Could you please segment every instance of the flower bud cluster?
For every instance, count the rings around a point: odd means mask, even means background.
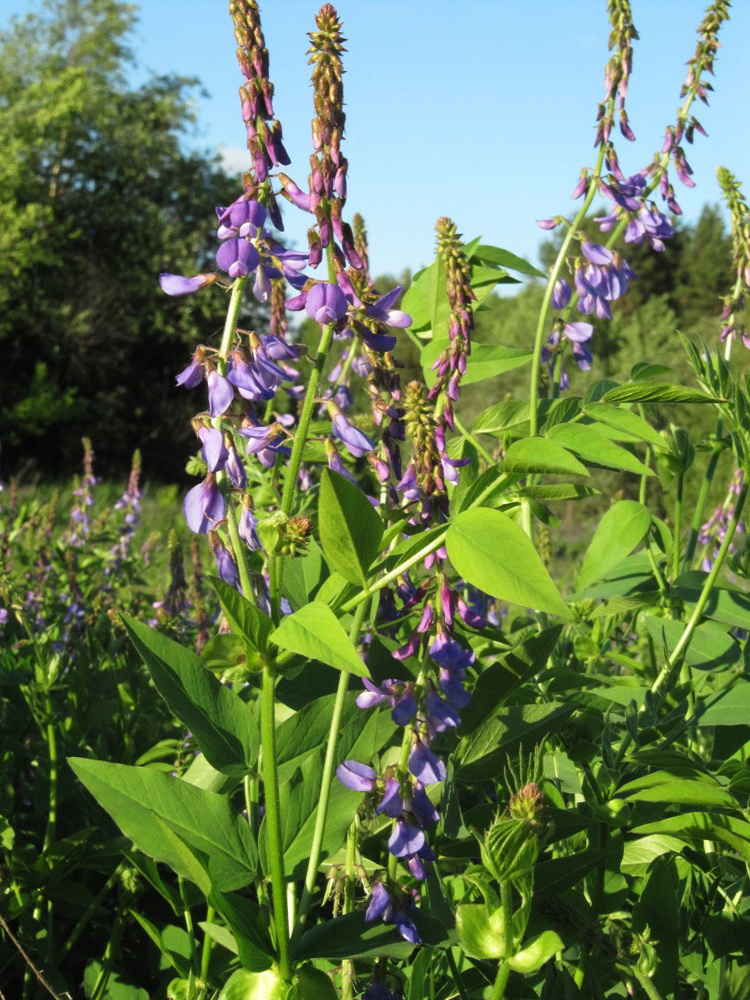
[[[595,146],[604,145],[611,148],[610,137],[616,111],[618,115],[620,131],[627,140],[632,141],[636,138],[629,124],[625,106],[630,75],[632,70],[632,44],[639,36],[633,24],[629,0],[608,0],[608,12],[610,23],[609,50],[613,53],[607,64],[605,74],[605,98],[598,110]]]
[[[253,168],[244,175],[247,198],[256,198],[260,192],[259,185],[262,185],[262,199],[277,230],[283,231],[283,219],[270,185],[266,182],[270,168],[290,164],[290,159],[283,145],[281,123],[274,119],[273,100],[274,88],[268,77],[268,55],[261,26],[257,3],[253,0],[230,0],[230,14],[234,23],[238,63],[247,82],[239,88],[242,116],[247,130],[247,144],[252,158]]]
[[[745,347],[750,349],[750,338],[745,325],[745,312],[750,290],[750,210],[742,195],[740,185],[729,171],[720,167],[717,174],[721,189],[730,211],[733,246],[733,262],[736,274],[734,288],[724,299],[721,317],[723,325],[721,340],[725,341],[731,338],[741,338]]]

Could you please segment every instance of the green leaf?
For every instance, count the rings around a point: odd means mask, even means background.
[[[260,972],[253,972],[243,969],[239,969],[233,973],[219,994],[218,1000],[287,1000],[289,993],[290,985],[282,980],[277,970],[270,969]]]
[[[236,590],[218,578],[211,577],[211,582],[218,596],[222,609],[233,632],[241,637],[255,652],[266,653],[268,645],[268,638],[273,627],[272,621],[270,617]]]
[[[350,914],[325,921],[314,926],[304,934],[295,951],[295,960],[322,958],[330,961],[381,956],[395,960],[407,958],[414,949],[414,945],[402,939],[393,926],[381,922],[365,923],[364,912]]]
[[[445,289],[444,278],[441,286],[439,279],[442,275],[442,269],[439,262],[436,258],[430,265],[415,274],[409,287],[403,297],[400,308],[412,317],[412,324],[411,329],[416,332],[431,327],[439,300],[443,302],[444,320],[447,324],[448,310],[448,304]]]
[[[503,920],[502,909],[492,910],[486,903],[460,904],[456,909],[456,925],[462,950],[468,957],[483,960],[503,957],[505,949],[505,939],[503,931]]]
[[[549,930],[541,933],[527,942],[523,949],[508,959],[508,964],[514,971],[527,975],[536,971],[558,952],[563,950],[565,946],[556,932]]]
[[[629,410],[601,402],[593,402],[586,405],[585,410],[586,415],[601,423],[638,439],[663,447],[664,441],[660,433],[639,415]]]
[[[559,896],[578,885],[586,875],[593,871],[606,861],[608,854],[607,850],[596,848],[577,852],[573,855],[546,860],[538,863],[534,870],[534,888],[543,894],[551,896]]]
[[[750,630],[750,597],[737,591],[721,587],[715,587],[711,592],[704,609],[704,616],[731,626]],[[702,571],[691,571],[680,576],[676,582],[677,595],[691,610],[697,602],[708,574]]]
[[[530,418],[530,404],[526,401],[507,401],[499,404],[494,404],[481,412],[476,418],[472,427],[473,433],[497,434],[527,423]]]
[[[683,842],[676,837],[665,835],[653,834],[648,836],[626,841],[624,845],[621,863],[621,871],[625,874],[640,876],[645,875],[651,866],[655,858],[670,852],[680,853],[683,848]]]
[[[716,784],[695,780],[673,778],[669,781],[648,787],[629,790],[629,785],[617,790],[617,795],[625,797],[630,801],[671,803],[684,805],[734,809],[739,807],[733,796]]]
[[[338,1000],[338,993],[327,973],[308,965],[297,969],[295,975],[295,981],[289,996],[289,1000]]]
[[[319,527],[321,543],[326,561],[350,583],[366,586],[368,571],[378,553],[383,531],[382,522],[363,492],[344,477],[328,469],[324,469],[321,479],[319,503]]]
[[[702,404],[718,402],[717,398],[706,394],[701,391],[669,383],[645,382],[624,384],[608,391],[602,398],[603,402],[610,403],[657,402]]]
[[[726,814],[718,815],[702,811],[683,812],[678,815],[665,816],[656,821],[633,827],[630,832],[634,834],[657,834],[672,835],[690,844],[701,844],[705,840],[723,843],[739,853],[743,860],[750,863],[750,823]]]
[[[494,718],[486,719],[477,730],[460,741],[456,756],[458,766],[457,777],[463,781],[482,781],[494,779],[506,767],[508,753],[516,756],[521,748],[530,750],[547,735],[562,726],[576,708],[573,704],[546,703],[503,707]]]
[[[500,657],[498,661],[485,668],[478,676],[469,705],[462,711],[460,733],[465,736],[471,734],[487,716],[493,713],[516,687],[543,669],[561,634],[562,626],[556,625],[544,630]]]
[[[577,582],[577,590],[582,590],[596,580],[600,579],[622,562],[645,537],[651,525],[651,515],[647,508],[635,501],[623,500],[614,504],[604,515],[586,552]]]
[[[589,477],[589,473],[585,466],[573,455],[561,445],[547,438],[533,437],[514,441],[507,450],[503,462],[504,469],[508,472],[524,474],[534,473],[543,474],[571,474]]]
[[[546,433],[548,438],[574,452],[586,461],[610,468],[619,469],[641,475],[654,475],[652,471],[626,449],[616,444],[591,425],[577,424],[557,424]]]
[[[472,350],[467,362],[467,369],[462,378],[462,385],[478,382],[507,372],[524,365],[532,359],[534,353],[521,348],[515,348],[480,343],[472,345]],[[437,375],[432,366],[442,352],[450,347],[450,343],[446,338],[429,342],[422,350],[420,359],[426,384],[430,388],[434,385]]]
[[[292,614],[285,617],[271,635],[272,641],[282,648],[360,677],[370,677],[369,671],[336,616],[326,604],[316,600],[302,607]]]
[[[661,856],[655,860],[653,867],[646,877],[641,893],[633,908],[632,923],[633,933],[640,934],[648,931],[649,939],[654,945],[656,967],[652,976],[655,987],[662,996],[673,992],[678,973],[681,930],[680,903],[680,883],[673,857]]]
[[[692,666],[705,670],[718,669],[726,669],[739,663],[742,655],[740,644],[721,626],[711,622],[707,622],[698,626],[693,633],[685,653],[685,661]],[[645,620],[649,633],[659,649],[666,648],[670,654],[680,640],[685,628],[685,622],[646,615]]]
[[[486,508],[471,508],[458,514],[448,529],[446,540],[448,554],[458,574],[465,580],[491,596],[523,606],[569,618],[571,614],[526,533],[502,512]]]
[[[177,840],[186,845],[207,871],[213,885],[225,890],[243,888],[253,880],[257,867],[257,851],[249,827],[243,818],[234,815],[226,798],[155,770],[80,758],[69,758],[70,766],[82,782],[140,850],[156,859],[168,863],[181,875],[195,881],[197,869],[186,867],[186,859],[177,855]],[[165,827],[176,837],[164,835]]]
[[[649,378],[653,376],[667,373],[672,369],[665,365],[656,363],[638,362],[631,368],[631,378],[633,381]]]
[[[275,951],[268,937],[267,916],[255,901],[246,896],[231,892],[221,892],[214,889],[209,897],[208,902],[225,920],[235,941],[239,958],[244,969],[255,972],[261,972],[271,967],[275,961]]]
[[[509,500],[507,493],[508,489],[516,482],[517,477],[508,476],[499,468],[488,468],[474,481],[458,499],[457,509],[454,513],[471,507],[479,503],[482,506],[493,507]],[[454,492],[454,502],[457,497]]]
[[[732,686],[720,694],[699,716],[698,721],[699,726],[734,726],[746,723],[750,716],[750,682],[743,680],[737,680]]]
[[[600,490],[590,486],[582,484],[558,483],[554,484],[537,484],[519,488],[517,491],[520,496],[546,501],[577,499],[581,499],[600,494]]]
[[[325,568],[321,550],[315,540],[311,538],[304,553],[299,554],[293,558],[289,556],[283,557],[283,591],[294,611],[310,601],[322,580]]]
[[[259,722],[255,709],[217,679],[204,665],[197,654],[153,629],[123,614],[122,618],[131,640],[146,664],[157,689],[171,710],[193,734],[209,763],[223,774],[241,776],[256,766],[260,744]]]
[[[527,275],[546,279],[546,275],[526,260],[506,250],[489,245],[480,244],[474,252],[473,256],[483,261]]]

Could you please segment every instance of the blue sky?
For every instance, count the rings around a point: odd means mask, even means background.
[[[595,113],[602,94],[608,35],[605,0],[461,0],[340,0],[337,6],[348,39],[345,84],[347,123],[345,149],[350,165],[347,216],[359,210],[368,225],[373,272],[398,274],[405,268],[418,269],[433,257],[435,219],[450,215],[467,239],[482,235],[484,240],[535,260],[542,234],[534,220],[573,211],[570,195],[582,166],[592,166]],[[245,167],[244,134],[236,92],[242,80],[235,60],[232,26],[224,0],[143,0],[133,45],[139,62],[132,81],[138,82],[151,72],[198,76],[208,94],[195,100],[200,128],[190,142],[205,150],[220,151],[238,173]],[[704,6],[694,0],[633,0],[634,21],[642,39],[635,43],[634,70],[627,109],[638,142],[618,144],[622,168],[629,174],[646,165],[662,142],[665,124],[674,120],[687,60],[692,56]],[[750,2],[737,0],[723,29],[711,105],[696,112],[709,135],[686,149],[697,186],[691,191],[674,182],[687,221],[694,220],[704,203],[720,201],[714,170],[720,163],[736,173],[750,196],[750,75],[746,66],[750,42]],[[286,171],[304,187],[308,170],[312,105],[306,51],[317,5],[300,0],[260,0],[277,108],[293,163]],[[287,233],[301,243],[310,217],[287,208]],[[20,14],[38,6],[26,0],[4,0],[3,11]]]

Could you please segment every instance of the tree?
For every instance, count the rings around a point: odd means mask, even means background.
[[[135,21],[134,7],[119,0],[49,0],[41,12],[15,21],[0,37],[0,132],[5,153],[0,162],[0,337],[5,357],[0,379],[3,475],[32,458],[45,476],[76,469],[83,434],[94,438],[100,473],[122,475],[136,446],[142,449],[146,475],[176,478],[193,446],[188,422],[197,400],[174,389],[174,374],[182,369],[196,343],[209,341],[221,327],[225,303],[217,293],[170,301],[158,288],[159,271],[191,273],[213,267],[212,209],[236,198],[240,186],[219,169],[215,157],[184,151],[182,142],[194,125],[189,101],[197,81],[173,76],[154,78],[136,90],[127,89],[125,70],[133,58],[126,41]]]

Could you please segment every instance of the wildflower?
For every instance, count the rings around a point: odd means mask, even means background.
[[[191,530],[197,533],[206,533],[214,526],[224,519],[225,511],[225,504],[224,499],[213,474],[209,473],[204,481],[191,489],[186,496],[184,503],[184,510],[186,521]]]
[[[162,273],[159,277],[160,288],[168,295],[175,297],[191,294],[203,287],[216,281],[220,275],[213,273],[200,274],[190,278],[169,273]]]

